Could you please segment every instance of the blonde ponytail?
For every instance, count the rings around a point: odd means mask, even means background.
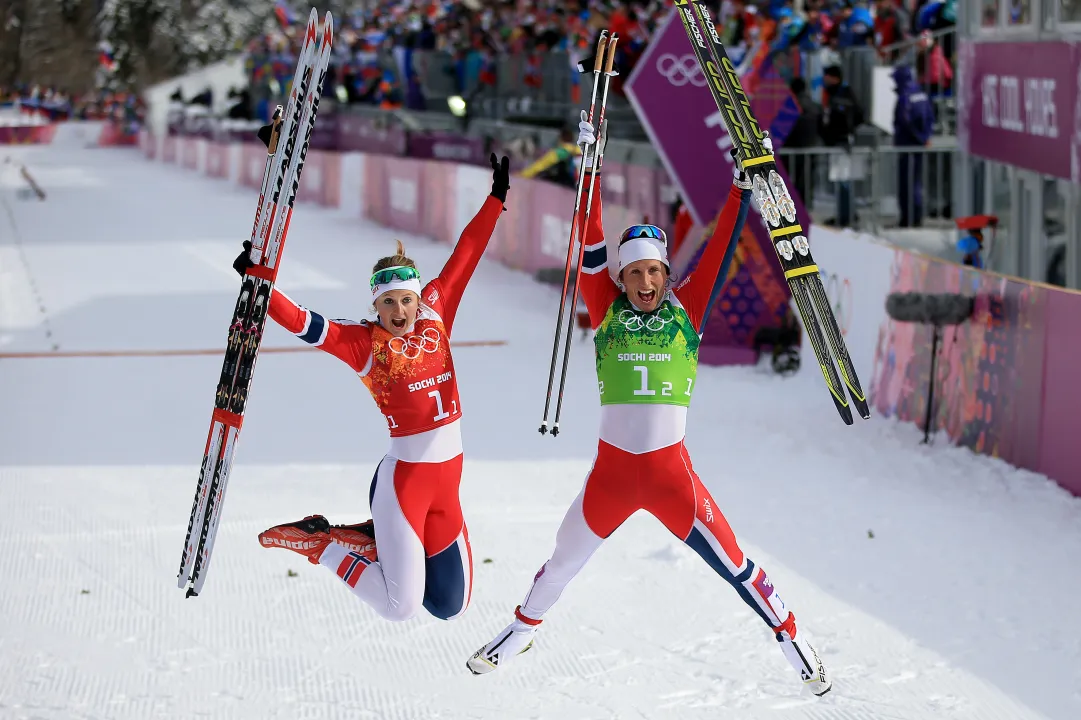
[[[374,273],[390,267],[403,266],[415,268],[416,266],[414,261],[405,255],[405,251],[404,246],[401,240],[396,240],[396,251],[394,255],[381,258],[375,265],[372,272]]]

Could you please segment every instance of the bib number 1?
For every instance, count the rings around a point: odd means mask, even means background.
[[[440,394],[438,390],[434,390],[428,393],[428,396],[433,398],[435,401],[437,413],[433,418],[433,422],[438,422],[450,417],[457,412],[457,401],[452,399],[452,412],[445,411]],[[399,427],[392,415],[385,415],[390,429],[395,429]]]
[[[434,390],[428,393],[428,396],[434,398],[437,406],[437,414],[432,420],[437,422],[450,417],[451,413],[444,411],[441,396],[438,390]]]
[[[633,391],[633,394],[637,396],[644,395],[651,396],[656,395],[656,391],[648,388],[648,368],[644,366],[634,366],[633,370],[640,373],[641,379],[641,387]]]
[[[633,370],[640,374],[640,387],[632,392],[636,396],[652,396],[657,395],[657,390],[649,388],[649,379],[648,375],[649,369],[645,366],[633,366]],[[673,382],[662,381],[661,386],[661,396],[669,397],[673,395]],[[687,378],[687,388],[683,395],[690,396],[694,380],[693,378]]]

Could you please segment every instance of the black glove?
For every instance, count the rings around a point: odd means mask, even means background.
[[[733,173],[734,178],[733,183],[740,188],[746,190],[751,188],[751,181],[749,176],[742,166],[738,159],[736,150],[733,147],[730,151],[734,166]]]
[[[242,277],[245,275],[245,271],[254,265],[250,258],[250,253],[252,246],[251,241],[244,241],[243,246],[244,250],[234,261],[232,266],[237,273]]]
[[[505,154],[499,162],[493,152],[490,156],[490,162],[493,169],[493,183],[491,195],[501,201],[501,203],[505,203],[509,186],[509,159]]]

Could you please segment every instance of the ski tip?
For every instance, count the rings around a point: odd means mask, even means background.
[[[305,38],[305,45],[315,42],[318,37],[318,11],[314,6],[310,13]]]
[[[323,26],[323,30],[322,45],[328,47],[333,47],[334,31],[334,25],[332,13],[328,10],[325,15]]]
[[[333,48],[334,44],[334,19],[329,10],[326,14],[326,22],[323,23],[323,38],[321,44],[322,48]]]

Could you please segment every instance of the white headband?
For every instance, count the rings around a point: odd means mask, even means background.
[[[373,290],[373,304],[382,295],[391,290],[410,290],[420,296],[422,291],[422,287],[418,278],[412,278],[404,281],[394,277],[390,282],[376,285]]]
[[[623,270],[626,266],[636,261],[651,259],[661,261],[667,268],[669,264],[666,252],[654,242],[644,238],[638,238],[627,241],[618,247],[618,255],[619,271]]]

